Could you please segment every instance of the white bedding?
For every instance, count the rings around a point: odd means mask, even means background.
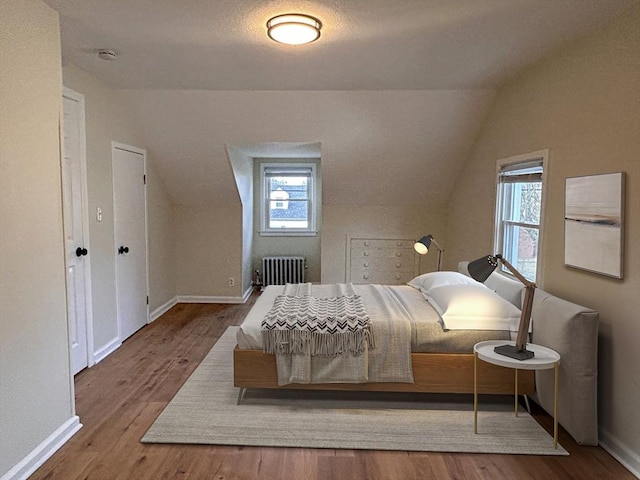
[[[405,285],[387,286],[390,291],[413,319],[413,325],[411,339],[411,351],[416,352],[445,352],[452,353],[471,352],[474,344],[480,341],[496,339],[513,339],[509,332],[500,330],[445,330],[443,321],[437,312],[425,299],[421,292],[415,288]],[[238,348],[263,350],[261,326],[262,319],[270,310],[277,296],[283,294],[284,286],[268,286],[258,298],[238,330],[237,337]],[[366,285],[353,285],[356,294],[361,294]],[[323,285],[313,285],[314,291],[322,291]]]
[[[277,296],[283,294],[284,286],[271,285],[265,288],[239,328],[237,335],[238,349],[263,349],[261,326],[262,319],[270,310]],[[423,296],[413,288],[406,286],[389,286],[390,290],[395,294],[397,299],[417,323],[434,323],[442,328],[442,321],[436,311],[428,305]],[[422,328],[414,328],[412,338],[412,345],[417,345],[421,343],[419,336],[426,333]],[[362,294],[360,285],[353,285],[356,294]],[[323,287],[314,284],[314,288]]]
[[[340,284],[318,285],[302,284],[304,285],[291,285],[294,291],[300,291],[299,287],[311,287],[301,289],[320,299],[340,297],[344,295],[359,295],[366,308],[366,314],[370,319],[371,332],[375,339],[375,347],[369,348],[368,342],[362,343],[363,351],[357,355],[312,355],[310,350],[301,354],[275,353],[279,385],[294,383],[304,384],[313,383],[345,383],[390,382],[413,383],[413,376],[411,352],[411,337],[415,330],[413,318],[394,292],[386,285],[371,284],[358,286],[357,291],[353,284]],[[293,290],[285,288],[285,295]]]

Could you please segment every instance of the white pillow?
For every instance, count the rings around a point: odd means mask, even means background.
[[[462,273],[450,271],[441,271],[437,272],[432,272],[420,275],[409,282],[407,284],[425,293],[434,288],[449,285],[476,284],[481,285],[471,278],[462,274]]]
[[[496,271],[491,274],[484,283],[486,287],[496,292],[498,295],[507,300],[518,308],[522,306],[525,287],[519,280],[510,278]]]
[[[422,293],[441,317],[447,330],[498,330],[517,331],[521,314],[520,310],[491,290],[476,282],[476,284],[456,285],[449,285],[437,287]]]

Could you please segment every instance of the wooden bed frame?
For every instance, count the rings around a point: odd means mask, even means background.
[[[341,390],[399,392],[450,393],[473,393],[473,370],[474,354],[412,353],[412,362],[414,383],[348,383],[326,384],[291,384],[278,386],[275,357],[260,350],[246,350],[236,347],[233,352],[234,374],[234,386],[242,389],[251,388],[301,389],[310,390]],[[478,361],[477,367],[478,377],[478,394],[513,394],[515,390],[515,377],[514,370]],[[535,392],[534,370],[520,370],[518,376],[518,394],[531,395]]]
[[[386,392],[461,393],[473,393],[474,377],[474,353],[412,353],[412,363],[414,383],[360,383],[318,384],[291,384],[279,386],[277,380],[277,373],[275,357],[260,350],[240,349],[236,346],[233,356],[234,370],[234,386],[241,388],[239,400],[246,388],[265,388],[323,390],[379,391]],[[477,374],[478,394],[515,394],[515,370],[478,361],[477,366]],[[490,287],[505,299],[515,289],[518,294],[523,287],[521,282],[493,273],[492,277],[498,282]],[[535,372],[531,370],[518,370],[518,394],[531,395],[535,393]],[[458,271],[464,274],[467,270],[467,262],[461,262],[458,267]]]

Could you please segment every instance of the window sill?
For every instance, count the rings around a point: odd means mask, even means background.
[[[281,231],[260,231],[257,233],[261,236],[288,237],[313,237],[317,236],[318,232],[314,231]]]

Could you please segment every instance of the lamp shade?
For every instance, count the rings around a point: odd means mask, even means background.
[[[422,255],[423,255],[427,254],[432,241],[433,237],[432,235],[427,235],[425,236],[424,236],[414,244],[414,248],[416,252]]]
[[[316,40],[320,37],[320,31],[322,24],[317,18],[302,14],[283,14],[271,18],[267,23],[267,32],[269,37],[276,42],[292,45],[300,45],[310,43]]]
[[[498,257],[489,255],[488,256],[480,258],[476,260],[469,263],[467,267],[469,273],[472,278],[481,283],[483,283],[491,274],[496,268],[498,264]]]

